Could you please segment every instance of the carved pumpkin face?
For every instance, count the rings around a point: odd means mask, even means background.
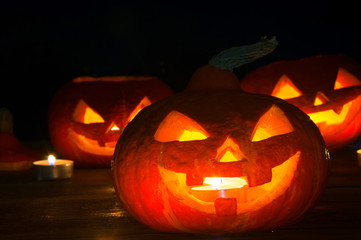
[[[109,77],[99,78],[81,77],[73,80],[58,91],[54,98],[49,111],[49,130],[52,142],[56,150],[66,157],[75,160],[77,165],[82,166],[110,166],[110,161],[113,154],[116,142],[125,127],[135,116],[139,111],[153,102],[172,94],[171,90],[157,78],[145,77]]]
[[[229,130],[227,125],[223,131],[227,134],[211,134],[219,137],[214,138],[198,123],[177,111],[171,111],[161,123],[154,136],[155,141],[167,143],[163,145],[163,153],[158,162],[160,174],[168,189],[176,198],[182,198],[185,203],[207,213],[221,215],[235,215],[244,213],[256,207],[264,207],[289,188],[297,168],[301,151],[294,149],[277,156],[271,153],[268,149],[273,146],[276,138],[289,138],[295,130],[281,109],[273,104],[259,119],[254,126],[250,123],[249,130],[243,129],[241,134],[239,129],[247,127],[243,124],[238,123],[238,129],[236,125],[238,121],[230,122],[234,127]],[[184,154],[174,151],[167,151],[168,147],[181,151],[188,147],[192,151],[187,151],[191,159],[197,159],[197,162],[185,162],[180,157]],[[269,153],[273,155],[272,163],[267,163],[266,159],[270,159]],[[253,154],[254,148],[266,149]],[[243,119],[241,115],[233,114],[233,118]],[[201,168],[198,173],[194,168]],[[203,156],[198,156],[201,151]],[[253,173],[257,168],[257,174]],[[250,171],[245,169],[254,169]],[[228,169],[236,169],[231,171]]]
[[[248,94],[237,91],[214,91],[210,92],[184,92],[160,101],[141,111],[137,118],[128,125],[118,141],[114,156],[113,173],[115,189],[124,207],[136,218],[143,223],[161,231],[210,233],[215,234],[241,232],[257,229],[266,229],[292,222],[302,216],[318,197],[324,183],[326,168],[326,154],[321,135],[316,127],[305,114],[283,101],[272,97]]]
[[[328,147],[331,151],[337,150],[353,142],[361,133],[361,66],[353,60],[343,55],[334,56],[332,55],[326,55],[315,57],[307,58],[296,61],[285,61],[271,64],[260,68],[250,73],[241,80],[241,87],[248,92],[267,94],[283,99],[296,106],[309,115],[319,128],[325,140]]]

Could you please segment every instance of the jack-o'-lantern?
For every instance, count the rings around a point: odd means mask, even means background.
[[[305,58],[298,60],[276,62],[257,69],[246,75],[241,81],[241,88],[247,92],[266,94],[281,98],[295,105],[309,115],[319,128],[330,151],[335,151],[355,141],[361,134],[361,65],[354,60],[344,55],[323,55],[321,56]]]
[[[186,90],[164,99],[141,111],[133,121],[127,126],[119,139],[114,153],[112,169],[114,185],[119,198],[126,210],[144,224],[161,231],[172,232],[187,232],[213,234],[235,233],[279,227],[296,221],[313,205],[320,194],[325,182],[327,151],[318,129],[307,115],[292,105],[283,100],[269,96],[244,93],[234,75],[217,67],[206,65],[198,70],[193,76]],[[205,80],[207,75],[210,84]]]
[[[141,109],[156,101],[168,96],[172,94],[171,89],[159,79],[154,77],[148,77],[117,76],[113,77],[103,77],[99,78],[85,77],[80,77],[75,79],[62,87],[55,95],[49,109],[49,133],[55,149],[62,155],[67,158],[74,160],[76,166],[87,167],[106,167],[110,165],[116,142],[125,127]]]

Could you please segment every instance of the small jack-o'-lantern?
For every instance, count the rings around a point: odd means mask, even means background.
[[[335,151],[351,143],[361,135],[361,65],[344,55],[321,55],[323,56],[312,57],[291,61],[283,61],[275,63],[259,68],[248,74],[241,81],[241,88],[248,92],[266,94],[281,98],[298,107],[310,116],[319,128],[330,151]]]
[[[161,231],[176,232],[191,232],[212,234],[237,233],[253,230],[268,229],[292,223],[305,213],[314,203],[320,193],[325,181],[327,151],[318,129],[307,115],[292,105],[280,99],[264,95],[247,94],[241,91],[238,81],[228,71],[207,65],[194,74],[187,90],[162,100],[143,110],[137,116],[125,129],[116,146],[112,170],[115,189],[125,209],[137,219],[147,225]],[[209,76],[210,85],[205,81],[204,76]]]
[[[135,116],[141,109],[156,101],[173,94],[169,87],[157,78],[153,77],[142,77],[118,76],[116,77],[104,77],[100,78],[84,77],[80,77],[75,79],[64,86],[56,93],[49,109],[49,131],[51,139],[55,149],[63,156],[70,159],[75,160],[77,166],[109,166],[116,142],[125,127]]]

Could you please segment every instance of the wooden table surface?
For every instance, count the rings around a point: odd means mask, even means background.
[[[0,240],[15,239],[25,240],[30,239],[96,239],[100,240],[155,239],[246,239],[307,239],[361,239],[361,168],[358,167],[355,150],[350,148],[346,148],[331,155],[330,168],[330,175],[327,187],[322,197],[313,210],[308,213],[303,220],[287,228],[270,231],[246,233],[242,235],[217,237],[193,234],[182,234],[162,233],[148,228],[135,220],[125,212],[116,197],[111,180],[110,169],[75,169],[73,178],[68,180],[40,182],[35,180],[31,171],[11,173],[7,172],[0,172]]]

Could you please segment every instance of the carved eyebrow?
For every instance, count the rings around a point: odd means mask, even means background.
[[[295,131],[293,127],[284,113],[278,106],[272,105],[261,117],[255,126],[251,136],[251,141],[256,142],[264,140],[274,136],[285,134]]]

